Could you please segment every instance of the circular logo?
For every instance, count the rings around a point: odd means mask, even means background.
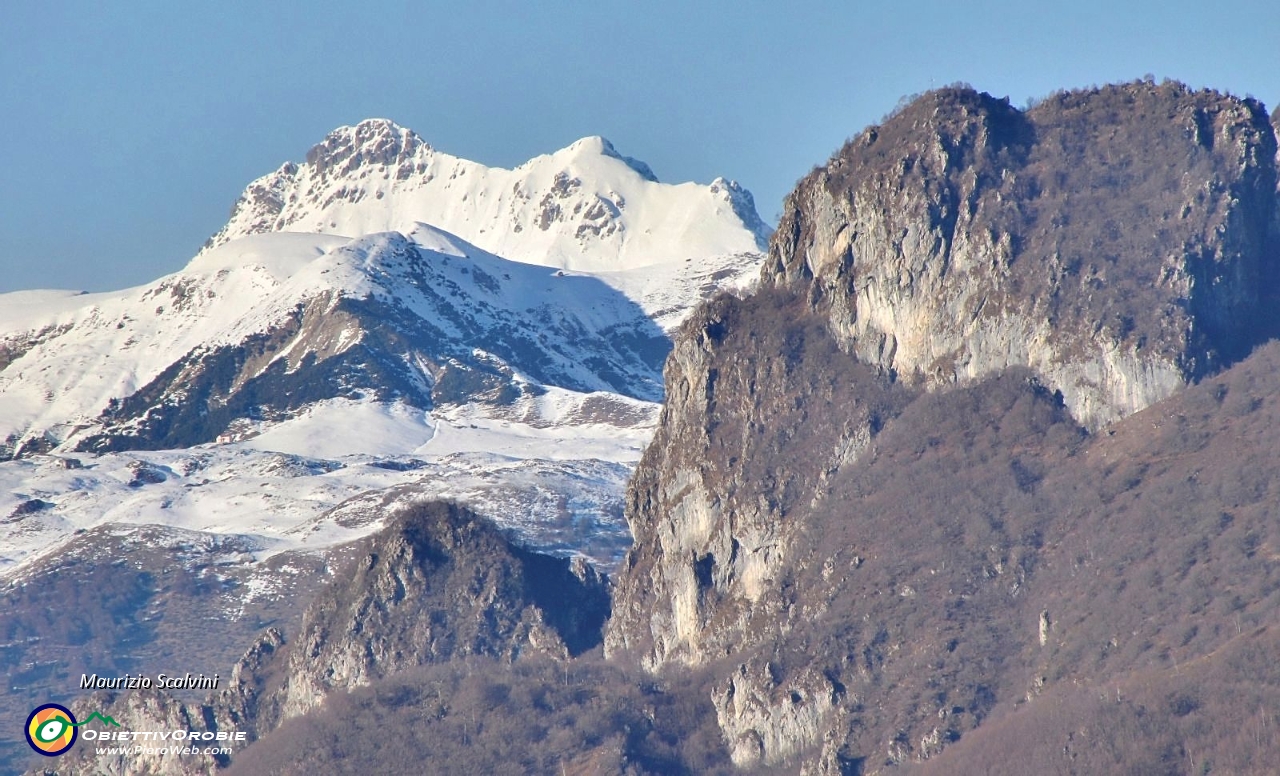
[[[71,748],[77,737],[76,721],[69,709],[57,704],[49,703],[40,706],[30,713],[25,728],[26,740],[35,751],[46,756],[59,756]]]

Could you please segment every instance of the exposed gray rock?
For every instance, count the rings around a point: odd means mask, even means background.
[[[250,740],[256,739],[269,731],[269,724],[280,717],[278,689],[283,679],[279,674],[284,662],[276,659],[287,645],[284,636],[277,628],[269,628],[250,646],[235,666],[224,688],[210,697],[209,714],[216,722],[218,728],[245,732]]]
[[[382,168],[399,180],[425,174],[432,161],[433,149],[413,132],[384,119],[368,119],[354,126],[337,129],[308,151],[306,161],[309,168],[308,182],[315,190],[324,190],[327,184],[350,177],[364,166]],[[273,173],[255,181],[241,194],[231,211],[231,221],[209,240],[206,247],[219,245],[237,236],[285,229],[294,223],[290,206],[296,204],[301,167],[290,161]],[[341,197],[364,196],[353,187],[341,189]]]
[[[71,324],[60,324],[58,325],[48,325],[37,331],[11,333],[0,338],[0,372],[4,371],[9,365],[43,342],[57,337],[64,333],[71,328]]]
[[[818,745],[836,711],[839,693],[830,680],[813,669],[780,683],[775,675],[776,667],[754,658],[740,666],[712,692],[712,700],[733,761],[737,766],[774,765]]]
[[[776,288],[742,301],[726,296],[702,309],[687,322],[666,365],[667,400],[655,439],[646,452],[629,489],[627,515],[636,541],[617,583],[614,614],[605,639],[608,654],[636,651],[644,665],[652,670],[671,660],[696,666],[737,650],[737,646],[777,631],[788,614],[777,584],[792,526],[786,519],[791,511],[806,506],[829,476],[856,460],[882,424],[908,400],[912,392],[890,385],[887,377],[840,352],[818,318],[805,309],[803,300]]]
[[[55,507],[56,504],[37,498],[33,498],[24,501],[18,504],[10,513],[7,519],[1,522],[15,522],[23,517]]]
[[[307,609],[298,635],[286,649],[279,634],[268,633],[251,649],[233,675],[229,691],[214,703],[218,719],[252,720],[255,736],[273,729],[281,720],[304,713],[319,704],[329,692],[358,687],[408,668],[474,654],[514,660],[527,653],[569,657],[598,643],[609,606],[606,580],[587,564],[533,553],[511,545],[492,524],[453,504],[432,503],[411,509],[372,539],[352,545],[348,569]]]
[[[57,759],[56,770],[33,768],[27,776],[47,776],[51,774],[92,774],[96,776],[154,776],[158,774],[193,776],[211,773],[230,762],[227,756],[204,754],[201,749],[212,747],[238,748],[234,742],[171,741],[173,731],[217,734],[217,728],[201,714],[202,708],[187,705],[161,689],[95,693],[73,703],[70,708],[78,720],[86,722],[94,712],[112,718],[119,726],[113,726],[94,720],[81,730],[80,739],[67,754]],[[85,730],[103,733],[122,731],[141,733],[167,733],[171,737],[163,741],[143,738],[116,743],[91,741],[85,738]],[[115,751],[97,752],[100,747]]]
[[[880,127],[868,128],[801,183],[787,201],[763,282],[802,289],[825,315],[844,349],[912,384],[934,387],[978,378],[1012,366],[1028,366],[1062,396],[1078,420],[1093,429],[1135,412],[1248,352],[1271,321],[1260,281],[1275,270],[1266,242],[1275,229],[1275,138],[1261,104],[1173,85],[1136,84],[1052,96],[1025,114],[985,94],[949,89],[927,94]]]

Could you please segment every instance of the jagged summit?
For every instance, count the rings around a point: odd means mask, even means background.
[[[735,183],[720,178],[709,185],[660,183],[647,164],[621,154],[603,137],[586,137],[554,153],[539,156],[513,169],[492,168],[435,150],[411,131],[384,119],[372,119],[333,131],[307,154],[304,164],[289,163],[250,184],[235,205],[230,221],[209,241],[206,251],[246,235],[280,231],[301,231],[352,236],[383,231],[408,231],[420,222],[440,227],[490,252],[519,261],[572,270],[613,271],[688,259],[702,262],[715,256],[763,251],[770,231],[757,214],[751,195]]]
[[[415,133],[387,119],[371,118],[360,122],[354,126],[343,126],[332,131],[319,143],[311,148],[306,155],[306,163],[315,167],[318,174],[348,174],[365,165],[377,165],[388,166],[401,164],[415,158],[429,156],[433,149]]]

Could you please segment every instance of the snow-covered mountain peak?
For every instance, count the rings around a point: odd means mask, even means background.
[[[590,136],[579,139],[564,149],[552,155],[552,158],[580,158],[585,160],[588,165],[592,159],[603,157],[620,161],[627,167],[645,180],[652,183],[659,183],[658,179],[649,166],[645,162],[620,154],[609,140],[600,136]]]
[[[268,232],[297,231],[354,236],[378,232],[411,232],[420,223],[433,224],[493,254],[523,262],[579,271],[618,271],[674,261],[704,262],[723,255],[762,252],[770,230],[757,215],[749,192],[721,178],[709,185],[659,183],[647,165],[625,156],[603,137],[586,137],[557,152],[537,157],[513,169],[492,168],[435,150],[414,133],[387,120],[375,119],[335,130],[308,154],[305,164],[289,164],[253,182],[241,196],[227,225],[211,239],[207,251],[244,236]]]
[[[625,483],[653,434],[663,400],[662,367],[673,332],[700,300],[758,277],[765,228],[744,189],[729,181],[661,185],[647,165],[622,155],[606,138],[588,137],[510,170],[487,167],[437,151],[411,131],[380,118],[330,132],[302,161],[288,163],[248,186],[227,226],[182,270],[135,288],[105,293],[38,291],[0,295],[0,582],[34,586],[89,557],[167,580],[199,579],[199,609],[246,625],[273,611],[263,600],[291,601],[303,579],[341,545],[377,529],[393,511],[425,497],[457,500],[488,516],[535,548],[617,564],[630,541],[623,513]]]
[[[723,199],[747,228],[757,234],[767,235],[772,231],[758,215],[753,196],[750,191],[743,187],[736,180],[728,180],[722,177],[717,177],[709,186],[710,193]]]
[[[611,142],[601,136],[588,136],[575,141],[562,151],[587,155],[602,155],[619,157]]]

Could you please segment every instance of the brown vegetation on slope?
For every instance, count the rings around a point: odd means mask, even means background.
[[[299,776],[312,773],[351,774],[415,772],[437,774],[573,774],[599,776],[610,774],[732,774],[705,690],[699,683],[664,682],[641,677],[624,668],[601,660],[598,653],[567,662],[533,659],[510,664],[474,657],[406,671],[368,687],[331,695],[320,709],[290,721],[236,758],[227,776]]]
[[[1270,345],[1237,367],[1121,423],[1109,434],[1085,438],[1041,390],[1012,375],[968,390],[921,398],[877,438],[874,453],[842,478],[805,518],[790,570],[798,607],[805,611],[765,652],[784,665],[819,663],[847,689],[851,733],[846,750],[873,765],[893,758],[927,758],[998,710],[1016,708],[1052,687],[1107,687],[1154,668],[1196,672],[1197,660],[1257,628],[1274,625],[1280,606],[1280,527],[1276,522],[1280,493],[1280,345]],[[1232,691],[1225,687],[1204,705],[1230,704]],[[1191,739],[1186,745],[1207,751],[1211,742]]]
[[[1243,633],[1208,655],[1169,668],[1143,670],[1111,684],[1059,687],[1009,713],[999,715],[929,763],[902,771],[906,775],[983,773],[989,776],[1020,776],[1030,771],[1047,776],[1086,776],[1109,773],[1142,774],[1274,774],[1275,753],[1280,750],[1277,710],[1280,706],[1280,672],[1276,671],[1277,631],[1273,626]]]

